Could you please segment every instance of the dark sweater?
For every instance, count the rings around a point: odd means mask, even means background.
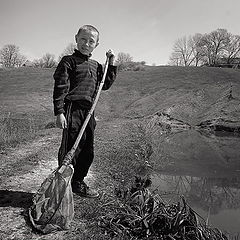
[[[64,112],[64,102],[69,101],[74,101],[78,103],[80,107],[86,109],[90,109],[96,95],[97,89],[102,79],[103,73],[103,67],[97,61],[93,60],[88,56],[84,55],[77,50],[71,55],[64,56],[59,63],[53,76],[55,81],[53,95],[54,110],[54,114],[57,115]],[[117,70],[116,66],[109,65],[103,88],[103,90],[109,89],[116,77]]]

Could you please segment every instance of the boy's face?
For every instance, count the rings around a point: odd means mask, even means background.
[[[80,52],[85,55],[90,55],[93,50],[98,46],[98,33],[93,31],[81,30],[80,33],[75,36],[76,44],[77,42],[77,47]]]

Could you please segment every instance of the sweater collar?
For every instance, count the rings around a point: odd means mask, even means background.
[[[92,55],[93,54],[88,55],[82,54],[79,50],[75,49],[74,50],[73,56],[74,55],[80,57],[85,60],[88,60]]]

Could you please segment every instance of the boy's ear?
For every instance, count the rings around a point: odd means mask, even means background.
[[[76,33],[75,38],[76,44],[77,42],[77,35]]]

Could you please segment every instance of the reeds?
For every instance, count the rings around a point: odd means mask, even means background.
[[[118,189],[116,193],[118,197],[118,205],[116,211],[113,213],[103,216],[100,222],[100,226],[105,229],[106,233],[112,235],[112,237],[117,236],[124,236],[124,239],[151,239],[174,240],[228,240],[227,236],[220,230],[216,228],[210,228],[206,223],[187,203],[183,197],[175,204],[165,204],[159,195],[153,195],[147,188],[151,182],[149,179],[145,180],[137,177],[134,184],[131,188],[125,189]]]

